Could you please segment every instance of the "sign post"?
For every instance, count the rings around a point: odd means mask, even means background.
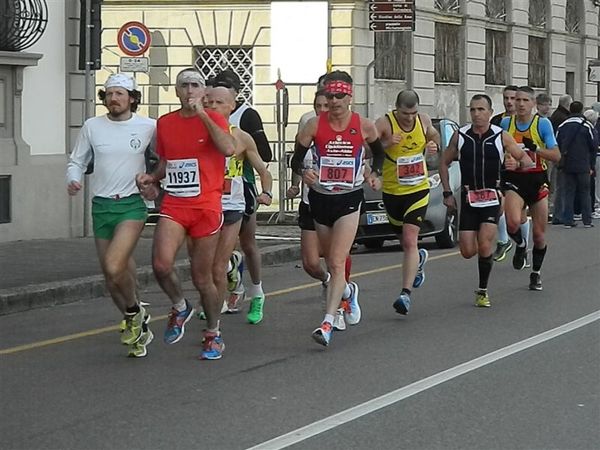
[[[148,58],[141,56],[149,49],[151,42],[151,35],[148,29],[143,23],[133,21],[125,23],[119,30],[117,36],[117,43],[121,51],[129,57],[121,57],[120,62],[120,72],[148,72],[149,66]]]
[[[411,31],[415,31],[415,0],[369,0],[368,6],[369,24],[369,29],[376,32]]]

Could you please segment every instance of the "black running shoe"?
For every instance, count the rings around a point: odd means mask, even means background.
[[[542,288],[541,277],[539,273],[533,273],[533,271],[530,275],[530,280],[529,289],[531,290],[540,291],[544,288]]]

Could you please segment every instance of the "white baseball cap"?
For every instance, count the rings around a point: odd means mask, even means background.
[[[127,75],[120,73],[116,73],[118,74],[113,74],[109,76],[104,85],[104,88],[107,89],[113,87],[118,87],[123,88],[129,91],[137,90],[137,85],[135,80],[131,77]]]

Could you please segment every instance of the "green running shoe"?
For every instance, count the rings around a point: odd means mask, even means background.
[[[138,358],[145,357],[147,354],[147,347],[153,340],[154,336],[151,330],[147,327],[147,323],[143,323],[143,328],[144,330],[139,340],[135,343],[130,346],[128,356]]]
[[[121,336],[121,342],[125,345],[131,345],[137,342],[141,338],[142,330],[142,326],[145,321],[146,312],[143,306],[140,306],[140,311],[134,314],[125,314],[126,327]]]
[[[249,311],[247,315],[247,319],[249,323],[254,324],[258,324],[263,318],[263,308],[265,299],[264,295],[262,296],[257,296],[252,298]]]
[[[480,307],[491,307],[491,304],[487,291],[476,291],[476,295],[475,306]]]

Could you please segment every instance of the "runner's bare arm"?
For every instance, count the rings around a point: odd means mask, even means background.
[[[386,116],[382,116],[375,121],[375,124],[380,137],[380,139],[384,148],[388,148],[400,142],[401,138],[397,134],[395,141],[392,132],[391,126],[387,117]]]
[[[371,171],[366,180],[373,190],[379,190],[381,186],[381,181],[378,179],[382,172],[383,164],[385,156],[385,151],[379,136],[379,132],[375,123],[368,119],[361,118],[361,125],[363,136],[371,151],[372,157],[372,162]]]
[[[272,187],[273,181],[272,176],[260,155],[254,140],[249,134],[241,130],[241,139],[243,140],[245,147],[245,156],[256,171],[260,177],[262,192],[257,199],[259,203],[269,205],[272,200]]]
[[[433,125],[431,119],[428,114],[424,113],[420,113],[421,122],[424,130],[427,143],[425,148],[428,154],[436,154],[441,147],[441,143],[440,136],[438,132]]]
[[[440,160],[439,171],[440,178],[443,189],[445,192],[451,191],[449,180],[449,167],[452,162],[453,161],[458,158],[458,131],[455,131],[446,150],[444,151]]]
[[[514,139],[510,134],[503,130],[502,135],[502,141],[505,151],[509,153],[514,159],[518,161],[521,168],[527,168],[535,166],[535,164],[530,158],[524,150],[519,147]]]
[[[226,156],[234,155],[235,151],[235,143],[234,139],[231,135],[216,124],[210,117],[202,107],[201,109],[197,109],[198,116],[206,126],[217,150]]]

